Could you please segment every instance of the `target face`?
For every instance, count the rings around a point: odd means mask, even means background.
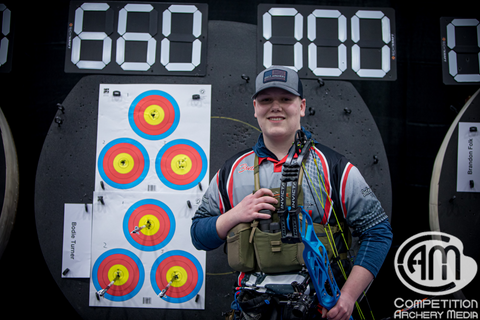
[[[177,128],[180,118],[180,109],[175,99],[166,92],[158,90],[150,90],[139,95],[132,103],[130,107],[128,116],[130,125],[137,134],[143,138],[151,140],[157,140],[162,139],[170,135]]]
[[[106,183],[113,187],[120,189],[126,189],[134,187],[143,181],[149,170],[149,158],[146,149],[138,142],[132,139],[126,138],[119,138],[108,143],[102,150],[99,156],[98,161],[99,174]]]
[[[207,169],[207,158],[202,148],[191,140],[179,139],[167,143],[158,153],[155,164],[158,177],[166,186],[176,190],[187,190],[197,185],[205,176]]]
[[[94,286],[97,291],[104,289],[114,280],[114,284],[105,293],[104,298],[113,301],[125,301],[130,299],[136,295],[143,285],[145,277],[143,266],[139,258],[128,250],[120,249],[113,249],[102,254],[96,261],[92,270],[92,279]]]
[[[137,202],[128,209],[123,221],[123,232],[128,242],[137,249],[145,251],[154,251],[163,247],[169,243],[175,232],[176,225],[173,213],[167,205],[160,201],[153,199],[145,199]],[[135,233],[131,233],[137,226],[140,230]]]
[[[162,255],[156,260],[152,267],[150,278],[152,286],[157,295],[166,288],[170,281],[172,282],[163,299],[169,302],[176,303],[183,303],[195,297],[201,288],[203,283],[203,270],[197,259],[191,254],[187,252],[179,250],[173,250]]]

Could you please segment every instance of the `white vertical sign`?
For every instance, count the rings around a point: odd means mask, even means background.
[[[480,192],[480,131],[480,123],[468,122],[460,122],[458,128],[458,146],[457,169],[457,192]]]

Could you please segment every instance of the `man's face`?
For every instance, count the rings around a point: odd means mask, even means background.
[[[305,116],[306,100],[287,91],[279,88],[269,88],[260,92],[253,102],[255,111],[255,116],[262,131],[265,137],[273,141],[283,141],[292,139],[296,131],[301,128],[300,123],[301,117]]]

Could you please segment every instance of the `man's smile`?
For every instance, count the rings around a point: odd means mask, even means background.
[[[268,117],[267,119],[271,121],[280,121],[286,119],[283,117]]]

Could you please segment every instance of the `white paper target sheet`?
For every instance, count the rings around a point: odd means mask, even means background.
[[[201,85],[101,84],[99,95],[95,185],[92,226],[91,277],[89,301],[90,306],[189,309],[205,309],[205,252],[196,250],[191,243],[190,233],[191,219],[209,182],[211,85]]]

